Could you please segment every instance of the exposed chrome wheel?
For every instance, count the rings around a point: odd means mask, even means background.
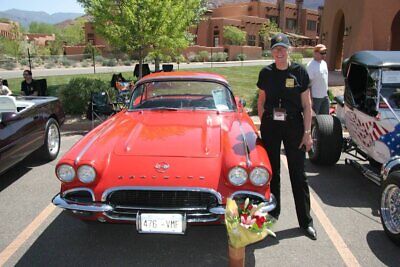
[[[380,215],[382,224],[386,234],[394,243],[400,246],[400,171],[395,171],[390,173],[386,180],[382,184],[381,192]]]
[[[394,234],[400,234],[400,188],[394,184],[390,184],[384,188],[381,199],[381,208],[382,218],[385,225],[390,232]]]
[[[56,124],[51,124],[49,127],[48,133],[47,136],[47,146],[49,153],[50,154],[55,155],[53,154],[57,155],[59,150],[60,144],[60,135],[58,127]]]

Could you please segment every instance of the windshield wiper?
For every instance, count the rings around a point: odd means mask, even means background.
[[[178,108],[166,107],[156,107],[152,108],[146,108],[144,109],[153,110],[164,110],[171,111],[175,111],[179,110]]]

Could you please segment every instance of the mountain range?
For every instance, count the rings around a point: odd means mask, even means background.
[[[318,9],[319,6],[323,6],[325,0],[304,0],[304,6],[305,8],[314,9]],[[212,6],[216,7],[222,5],[222,4],[233,3],[242,3],[249,2],[249,0],[210,0],[209,2],[211,5]],[[260,0],[262,2],[266,2],[275,3],[278,1],[274,0]],[[287,3],[295,3],[295,0],[286,0]]]
[[[74,19],[85,14],[80,13],[62,13],[62,12],[51,14],[51,15],[45,12],[41,11],[27,11],[15,9],[12,9],[4,11],[0,11],[0,18],[5,18],[10,20],[19,22],[21,26],[27,27],[33,21],[37,22],[41,22],[50,24],[54,24],[62,22],[66,20]]]

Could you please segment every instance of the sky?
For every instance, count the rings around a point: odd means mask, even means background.
[[[0,0],[0,11],[4,11],[10,9],[14,9],[12,8],[31,11],[44,11],[50,14],[61,12],[65,12],[84,13],[84,9],[78,4],[76,0]]]

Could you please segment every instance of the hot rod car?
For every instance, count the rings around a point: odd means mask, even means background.
[[[363,51],[355,54],[344,62],[342,70],[345,78],[345,88],[344,97],[335,97],[338,104],[336,112],[337,116],[322,115],[315,118],[312,130],[312,136],[314,140],[314,145],[309,155],[311,161],[318,164],[336,164],[342,152],[352,155],[352,159],[346,159],[346,163],[356,167],[362,172],[364,176],[381,186],[380,215],[385,232],[394,242],[400,245],[400,52],[378,51]],[[349,137],[344,139],[342,133],[342,125],[348,131]],[[359,162],[368,161],[368,166]]]
[[[58,155],[60,148],[60,132],[59,127],[64,121],[64,112],[58,99],[54,97],[44,97],[0,96],[0,174],[4,172],[22,160],[37,149],[40,157],[45,160],[54,160]]]
[[[247,197],[254,203],[264,205],[260,211],[264,214],[273,209],[276,203],[269,186],[271,175],[270,162],[252,121],[245,111],[243,102],[234,97],[226,80],[219,75],[204,73],[177,72],[151,74],[143,78],[136,84],[131,97],[129,108],[118,113],[93,130],[76,144],[70,151],[65,154],[56,166],[56,174],[61,183],[61,192],[54,197],[53,203],[57,206],[70,211],[81,219],[103,222],[115,222],[135,223],[138,231],[144,233],[158,233],[183,234],[188,223],[221,223],[225,212],[225,204],[228,196],[242,203]]]

